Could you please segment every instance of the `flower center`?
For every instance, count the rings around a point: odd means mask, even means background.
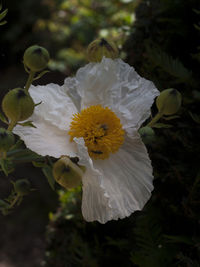
[[[124,131],[120,122],[120,120],[108,107],[104,108],[100,105],[96,105],[82,110],[81,112],[74,115],[70,127],[69,134],[71,137],[71,142],[74,137],[83,137],[86,145],[88,149],[88,152],[91,157],[95,159],[104,159],[108,157],[110,153],[114,153],[118,151],[119,147],[123,144],[124,138]]]

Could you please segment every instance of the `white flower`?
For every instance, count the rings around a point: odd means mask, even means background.
[[[133,68],[119,59],[114,60],[103,58],[101,63],[90,63],[79,69],[75,77],[66,79],[63,87],[53,84],[49,84],[45,86],[32,86],[29,91],[35,103],[43,102],[35,108],[34,114],[29,118],[37,128],[16,126],[14,132],[23,139],[27,147],[41,155],[48,155],[58,158],[63,155],[80,157],[79,164],[86,166],[86,171],[82,179],[83,188],[82,211],[84,218],[88,221],[97,221],[104,223],[113,219],[124,218],[137,210],[141,210],[151,195],[153,188],[152,180],[153,180],[151,163],[144,145],[141,140],[137,131],[141,125],[150,116],[150,108],[154,99],[159,93],[152,82],[140,77]]]

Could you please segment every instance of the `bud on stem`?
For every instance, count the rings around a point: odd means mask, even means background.
[[[163,91],[162,91],[160,95],[157,97],[156,102],[157,107],[160,113],[161,113],[164,115],[172,115],[176,113],[177,113],[181,106],[181,104],[182,98],[180,93],[175,89],[167,89]]]
[[[34,72],[38,72],[42,70],[47,67],[48,62],[50,57],[48,51],[44,48],[43,47],[36,45],[34,45],[30,47],[25,51],[23,59],[24,65],[30,69],[30,71]]]
[[[62,157],[54,164],[53,169],[53,174],[56,181],[62,186],[67,189],[71,189],[80,185],[81,183],[82,177],[84,173],[83,171],[77,164],[73,163],[69,157]]]
[[[104,56],[108,58],[112,58],[113,59],[118,57],[118,49],[114,42],[106,40],[107,39],[102,38],[100,39],[95,40],[91,43],[90,43],[87,50],[88,60],[92,62],[100,62]]]
[[[31,116],[34,110],[34,103],[30,95],[25,90],[20,88],[16,88],[8,92],[4,97],[2,103],[2,108],[5,114],[10,121],[9,130],[13,130],[12,129],[18,121],[22,121],[25,120]]]

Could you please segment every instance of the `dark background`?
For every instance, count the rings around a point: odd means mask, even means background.
[[[200,144],[199,140],[200,116],[199,104],[200,98],[200,3],[196,0],[182,0],[104,1],[24,0],[16,2],[3,0],[3,8],[8,8],[6,19],[8,23],[0,27],[0,92],[1,98],[10,89],[24,85],[27,77],[22,64],[23,52],[29,45],[38,44],[47,48],[52,56],[49,66],[50,72],[35,83],[44,84],[52,82],[62,84],[65,77],[74,74],[77,69],[87,63],[85,53],[88,44],[98,36],[108,36],[114,38],[120,49],[120,56],[128,63],[133,66],[139,74],[153,81],[160,91],[169,88],[176,88],[181,92],[183,99],[182,107],[178,114],[178,118],[167,120],[162,119],[162,123],[169,124],[173,127],[155,129],[156,139],[147,146],[154,170],[155,182],[152,197],[142,212],[138,212],[123,220],[102,225],[95,223],[85,223],[80,212],[80,192],[52,191],[41,171],[30,164],[19,165],[9,179],[1,172],[0,187],[0,199],[5,198],[11,189],[10,179],[28,178],[35,190],[25,197],[21,205],[15,209],[13,213],[5,217],[0,214],[0,265],[5,266],[29,267],[36,266],[61,267],[86,266],[115,266],[163,267],[167,266],[194,267],[200,266],[199,209],[200,172],[199,165]],[[152,113],[156,114],[156,107],[153,106]]]

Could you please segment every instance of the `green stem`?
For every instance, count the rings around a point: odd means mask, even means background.
[[[29,92],[28,91],[29,89],[31,84],[33,81],[35,73],[34,71],[30,71],[28,79],[25,86],[25,91]]]
[[[146,126],[151,127],[163,116],[163,113],[162,112],[158,112],[156,115]]]
[[[12,121],[9,123],[8,130],[10,131],[14,130],[13,129],[17,123],[18,122]]]
[[[12,208],[17,202],[18,201],[20,196],[17,194],[13,201],[11,203],[9,208]]]

